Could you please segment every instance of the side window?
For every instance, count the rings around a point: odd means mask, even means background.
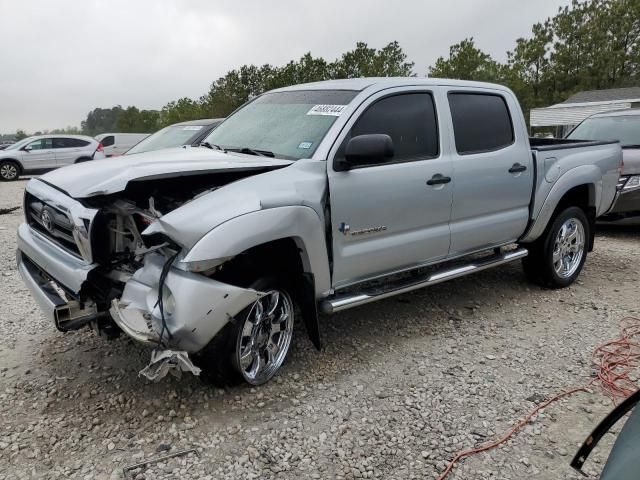
[[[493,94],[475,93],[450,93],[448,96],[454,130],[456,149],[459,154],[470,154],[497,150],[512,144],[514,140],[513,125],[506,102],[502,96]]]
[[[80,147],[84,147],[90,144],[89,143],[89,142],[84,140],[73,138],[68,138],[70,139],[65,139],[67,140],[67,144],[71,147],[79,148]]]
[[[101,142],[103,146],[104,147],[108,147],[114,145],[115,141],[115,137],[113,135],[109,135],[111,136],[104,137]]]
[[[62,138],[54,138],[53,141],[53,148],[68,148],[72,146],[68,143],[70,139]]]
[[[51,137],[46,139],[40,139],[30,143],[28,146],[29,146],[32,151],[36,150],[51,149],[52,147],[52,141]]]
[[[437,119],[432,95],[428,93],[412,93],[408,94],[400,94],[384,98],[374,103],[361,115],[352,128],[340,152],[341,155],[347,142],[352,137],[365,134],[386,134],[390,136],[394,145],[394,156],[391,162],[419,160],[436,157],[439,152]]]

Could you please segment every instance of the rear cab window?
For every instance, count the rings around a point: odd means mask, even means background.
[[[515,139],[513,124],[505,98],[499,94],[479,92],[449,92],[448,97],[453,125],[456,149],[460,155],[488,152],[499,150],[513,144]]]

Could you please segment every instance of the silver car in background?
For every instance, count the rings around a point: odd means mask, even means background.
[[[614,206],[608,214],[600,219],[600,221],[631,221],[635,223],[640,221],[640,109],[626,109],[595,114],[581,122],[566,138],[570,139],[603,141],[601,140],[619,140],[623,151],[623,167],[617,188],[618,192]]]
[[[21,174],[34,174],[41,173],[61,167],[90,160],[105,158],[102,144],[89,136],[59,134],[61,135],[43,135],[29,137],[15,143],[0,151],[0,181],[15,181]]]

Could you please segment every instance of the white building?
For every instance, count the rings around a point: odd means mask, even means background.
[[[555,127],[555,136],[564,137],[570,130],[587,117],[599,112],[640,107],[640,87],[631,87],[603,90],[584,91],[575,94],[563,102],[546,108],[535,108],[530,110],[530,126],[532,131],[538,127]]]

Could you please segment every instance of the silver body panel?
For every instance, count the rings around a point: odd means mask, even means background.
[[[162,233],[183,248],[177,262],[210,262],[217,266],[253,247],[279,239],[293,239],[300,252],[304,271],[314,274],[316,299],[320,302],[342,288],[385,275],[443,261],[522,240],[533,241],[543,232],[564,193],[578,185],[589,185],[590,202],[600,216],[609,209],[614,198],[621,152],[617,144],[531,152],[522,113],[511,90],[497,85],[436,79],[409,78],[405,79],[355,79],[294,86],[286,90],[323,89],[347,89],[360,91],[332,125],[311,159],[293,161],[220,152],[203,148],[178,148],[123,157],[91,165],[80,165],[46,175],[42,179],[68,195],[66,203],[98,195],[115,194],[125,189],[130,181],[184,176],[220,172],[268,167],[274,170],[242,178],[193,199],[153,222],[142,234]],[[334,171],[333,160],[340,145],[359,115],[378,98],[401,92],[430,92],[434,98],[439,126],[439,157],[343,171]],[[183,271],[178,264],[170,269],[166,284],[175,299],[175,311],[167,322],[173,337],[172,346],[192,353],[203,347],[235,315],[262,294],[221,283],[197,273]],[[505,97],[514,125],[514,143],[497,151],[463,156],[457,154],[447,96],[449,90],[491,92]],[[140,341],[151,341],[158,336],[157,285],[164,257],[156,253],[146,255],[144,265],[126,283],[123,294],[110,311],[121,328]],[[78,293],[93,267],[90,255],[82,260],[66,253],[25,225],[19,229],[19,249],[62,285]],[[453,177],[449,184],[428,186],[425,181],[437,173]],[[51,193],[34,179],[26,189],[34,194]],[[507,169],[517,162],[528,167],[524,172],[509,173]],[[42,294],[32,282],[27,282],[36,297]],[[349,224],[352,234],[344,234],[343,224]]]

